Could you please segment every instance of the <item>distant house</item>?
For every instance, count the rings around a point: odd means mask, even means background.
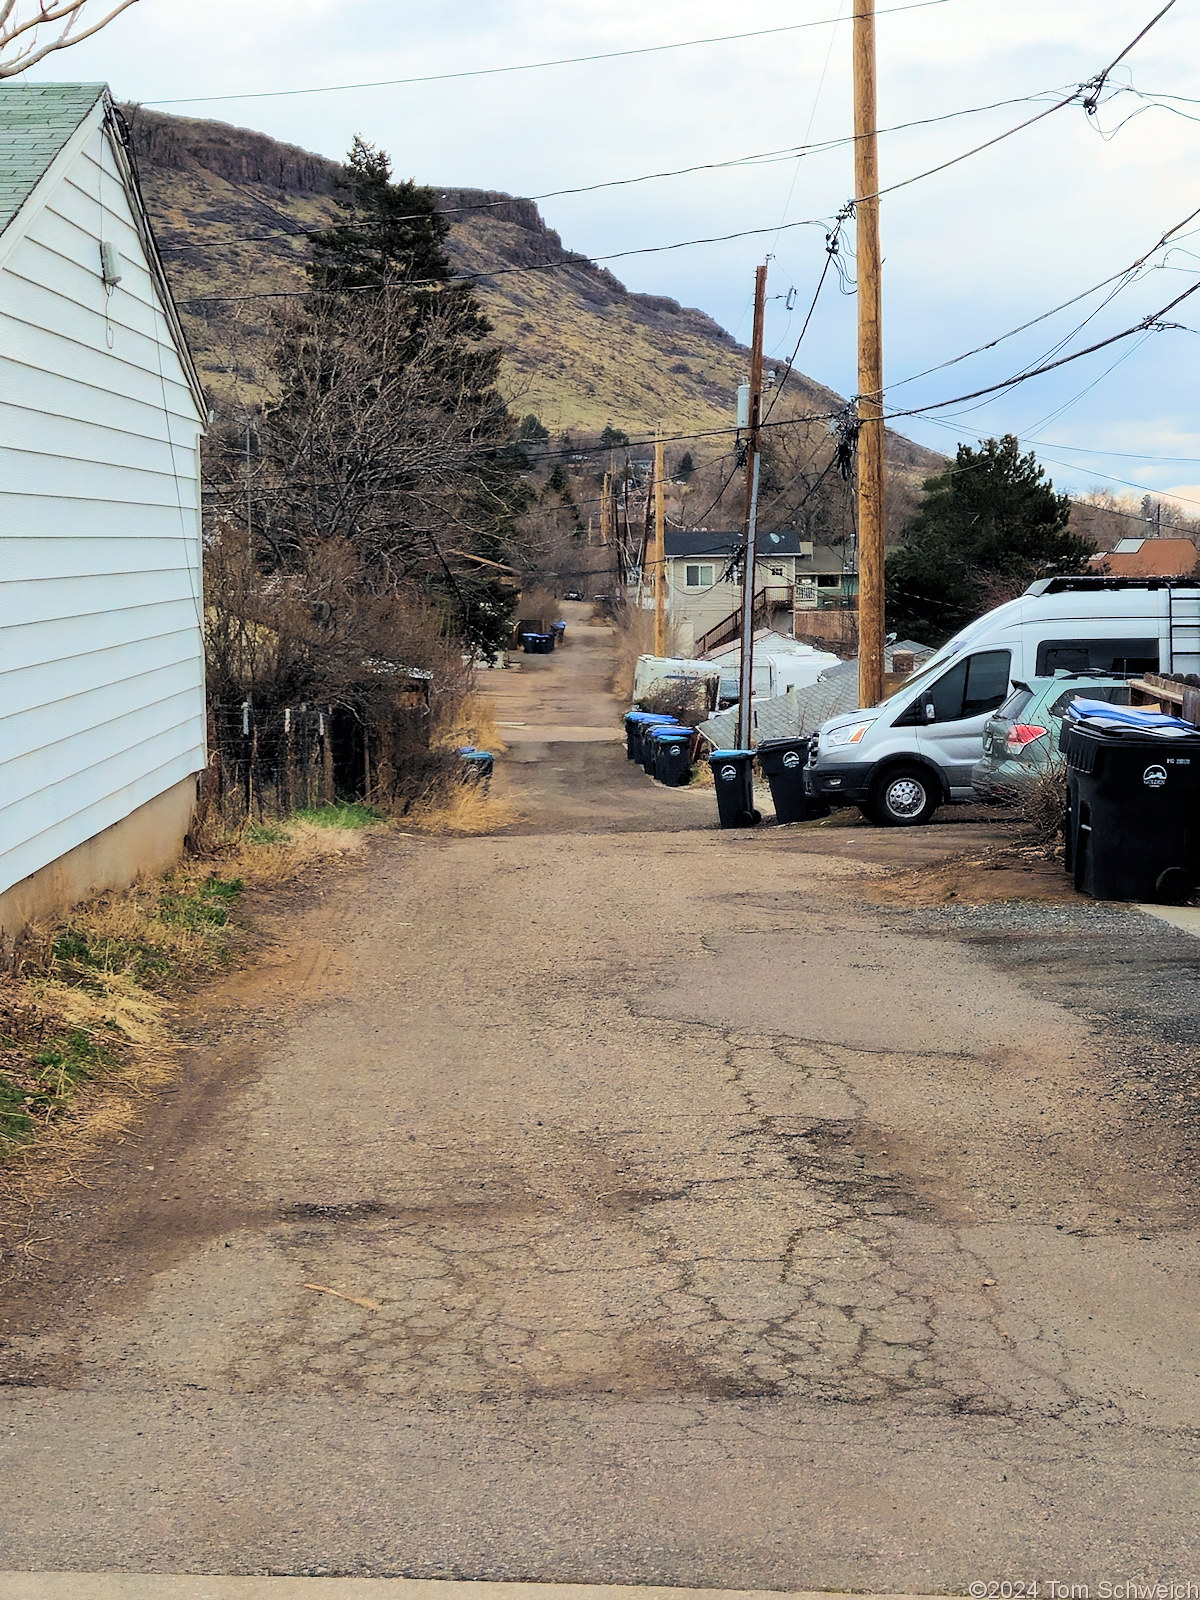
[[[1110,576],[1143,577],[1188,577],[1195,571],[1198,557],[1196,544],[1189,538],[1151,537],[1120,539],[1110,552],[1100,553],[1090,559],[1089,566]]]
[[[11,934],[34,916],[59,909],[92,891],[165,866],[178,854],[192,816],[205,747],[199,445],[207,412],[142,204],[121,121],[104,85],[38,85],[0,83],[0,697],[0,928]]]
[[[669,613],[677,626],[697,651],[741,605],[741,567],[735,559],[741,547],[741,533],[666,530],[666,558]],[[770,621],[776,613],[847,603],[857,594],[856,574],[846,571],[841,552],[805,540],[794,530],[766,530],[758,534],[755,593],[762,598],[763,621]]]

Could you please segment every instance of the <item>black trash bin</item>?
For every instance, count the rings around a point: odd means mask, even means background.
[[[656,753],[655,734],[660,731],[677,729],[679,725],[674,718],[666,715],[656,714],[653,719],[642,723],[639,757],[644,770],[648,776],[655,776]]]
[[[1179,903],[1188,898],[1200,880],[1200,729],[1193,734],[1178,726],[1157,731],[1106,720],[1093,719],[1073,724],[1066,740],[1067,776],[1066,856],[1076,889],[1097,898]]]
[[[778,823],[784,824],[803,821],[828,815],[829,807],[805,792],[805,774],[811,743],[807,736],[767,741],[760,744],[756,752],[761,769],[768,782]]]
[[[657,780],[667,786],[684,786],[690,782],[693,768],[692,757],[693,731],[685,726],[655,729],[651,736],[655,754],[654,774]]]
[[[475,747],[462,747],[457,751],[463,763],[462,778],[464,782],[480,784],[486,788],[491,778],[494,768],[494,757],[492,753]]]
[[[708,755],[715,785],[720,827],[725,828],[751,827],[758,824],[762,818],[753,803],[753,750],[715,750]]]
[[[635,710],[631,710],[624,714],[623,720],[627,760],[634,760],[637,756],[637,744],[640,722],[649,714]]]

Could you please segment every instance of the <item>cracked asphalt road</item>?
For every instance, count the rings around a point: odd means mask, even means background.
[[[191,1006],[183,1076],[130,1136],[31,1217],[31,1254],[9,1259],[0,1327],[0,1568],[226,1573],[328,1573],[952,1593],[977,1580],[1199,1580],[1200,1208],[1196,1198],[1196,941],[1131,910],[1070,903],[913,910],[873,903],[869,890],[891,866],[941,860],[998,829],[948,812],[919,832],[832,825],[721,834],[710,790],[662,791],[625,763],[605,691],[610,638],[572,618],[570,647],[493,679],[501,718],[522,724],[496,778],[524,819],[498,836],[452,841],[387,838],[360,868],[250,908],[273,944],[266,961]]]

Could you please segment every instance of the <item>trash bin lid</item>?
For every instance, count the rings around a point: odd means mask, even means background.
[[[655,727],[650,730],[650,737],[655,740],[662,741],[682,741],[691,737],[693,730],[684,726],[676,726],[672,727]]]
[[[1095,701],[1080,698],[1074,701],[1068,708],[1067,714],[1071,721],[1098,719],[1103,722],[1125,725],[1135,729],[1144,730],[1177,728],[1187,732],[1196,731],[1193,725],[1176,716],[1139,707],[1118,706],[1104,701]]]
[[[711,750],[708,757],[709,761],[725,760],[737,758],[751,758],[756,753],[752,750],[740,749]]]
[[[793,737],[769,740],[760,742],[756,748],[756,753],[760,754],[767,752],[801,748],[809,746],[812,740],[809,735],[798,735]]]
[[[645,723],[659,721],[671,720],[668,714],[655,713],[638,710],[631,710],[625,714],[625,720]]]
[[[475,762],[485,762],[492,761],[494,758],[492,753],[485,750],[474,748],[466,750],[459,751],[464,760]]]
[[[1161,721],[1149,724],[1132,724],[1124,720],[1097,715],[1075,720],[1071,725],[1071,732],[1090,734],[1095,737],[1111,740],[1154,744],[1189,740],[1200,740],[1200,729],[1179,719],[1163,716]]]

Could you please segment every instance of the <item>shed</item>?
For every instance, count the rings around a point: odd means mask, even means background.
[[[206,761],[199,446],[207,409],[151,233],[122,121],[105,85],[56,85],[0,83],[0,928],[11,935],[33,916],[61,909],[91,892],[167,866],[178,854],[195,808],[196,778]]]

